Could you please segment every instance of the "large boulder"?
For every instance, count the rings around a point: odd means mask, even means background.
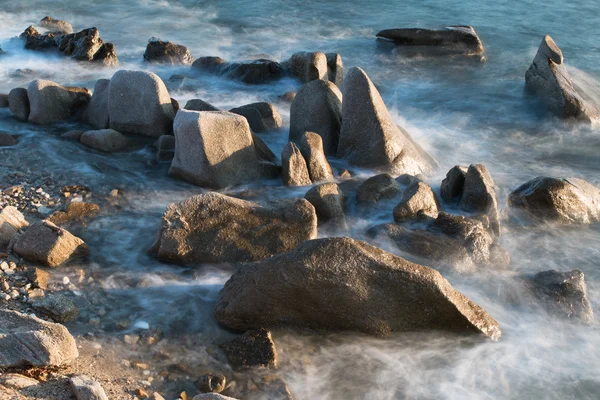
[[[290,127],[289,140],[297,142],[305,132],[314,132],[320,135],[323,140],[323,146],[326,154],[334,156],[337,150],[342,119],[342,94],[336,85],[330,82],[322,80],[314,80],[304,85],[297,94],[292,103],[290,113]]]
[[[58,32],[62,32],[68,34],[73,33],[72,25],[68,22],[62,20],[58,20],[46,15],[40,22],[40,26],[45,28],[51,31]]]
[[[100,130],[95,130],[84,132],[79,141],[86,146],[98,150],[109,153],[119,152],[127,149],[130,143],[129,139],[120,133],[112,129],[104,129]]]
[[[15,88],[10,91],[8,97],[9,109],[12,115],[17,119],[21,121],[28,121],[29,116],[30,112],[30,105],[28,96],[27,89],[23,88]]]
[[[0,249],[7,249],[11,241],[16,238],[22,229],[26,228],[29,224],[26,220],[21,212],[16,207],[10,206],[5,206],[0,213]]]
[[[424,182],[416,181],[407,187],[402,194],[402,198],[393,211],[394,221],[399,222],[426,217],[437,218],[440,207],[436,196],[432,188]]]
[[[74,236],[65,230],[48,221],[41,221],[30,226],[16,241],[13,248],[13,252],[26,260],[39,263],[49,267],[56,267],[73,258],[87,255],[88,249],[85,243],[79,238]]]
[[[325,155],[323,147],[323,142],[321,136],[313,132],[306,132],[301,137],[299,141],[299,149],[306,162],[310,178],[313,183],[334,180],[332,169]]]
[[[218,57],[204,57],[196,59],[192,65],[194,69],[226,77],[230,79],[237,80],[249,84],[264,84],[281,79],[284,75],[284,69],[279,63],[271,60],[262,59],[243,62],[228,62]]]
[[[445,53],[460,53],[470,55],[481,55],[484,51],[483,44],[472,26],[450,26],[443,29],[402,28],[398,29],[388,29],[380,31],[376,36],[381,39],[393,41],[396,45],[409,46],[423,46],[432,47]]]
[[[95,85],[94,90],[86,111],[87,122],[95,129],[105,129],[109,128],[109,113],[108,109],[109,97],[109,88],[110,80],[106,79],[98,79]]]
[[[314,186],[306,194],[304,198],[310,202],[315,207],[319,225],[331,226],[334,230],[343,230],[347,229],[345,214],[345,204],[346,200],[344,194],[336,183],[330,182]]]
[[[460,208],[468,212],[488,216],[490,228],[497,236],[500,234],[498,203],[494,182],[487,168],[482,164],[470,165],[465,176],[463,191],[460,202]]]
[[[35,317],[15,311],[0,309],[0,368],[26,367],[30,366],[43,367],[63,365],[69,363],[78,357],[78,350],[74,339],[63,325],[47,322]]]
[[[155,74],[150,72],[121,70],[115,73],[110,81],[108,92],[109,125],[111,129],[124,133],[138,134],[155,137],[170,133],[173,126],[174,112],[169,94],[162,80]]]
[[[283,126],[282,119],[278,111],[271,103],[265,102],[258,102],[231,109],[230,112],[244,116],[248,121],[252,131],[257,133],[266,132],[280,128]]]
[[[508,202],[511,207],[524,211],[539,220],[547,220],[567,224],[586,224],[600,221],[600,190],[587,182],[576,178],[567,178],[538,177],[527,182],[519,187],[509,195]]]
[[[378,91],[365,72],[358,67],[354,67],[346,75],[344,85],[344,95],[341,131],[337,153],[339,158],[344,158],[352,164],[357,166],[382,170],[398,175],[404,173],[413,175],[422,174],[430,174],[434,167],[431,163],[430,156],[417,146],[406,132],[400,129],[393,121]]]
[[[498,323],[486,312],[452,287],[437,271],[405,260],[366,243],[345,237],[306,241],[293,250],[256,263],[247,264],[232,276],[220,292],[215,311],[216,320],[226,327],[238,330],[287,326],[305,328],[355,331],[382,336],[404,331],[443,330],[482,335],[496,340],[502,335]]]
[[[301,152],[294,142],[289,142],[284,148],[281,155],[282,165],[282,181],[285,186],[308,186],[312,184],[306,162]]]
[[[192,56],[187,47],[167,41],[163,41],[153,37],[148,42],[144,56],[145,61],[152,63],[176,65],[191,65],[194,61]]]
[[[341,56],[337,53],[326,53],[327,62],[328,68],[328,79],[338,87],[342,87],[343,83],[343,62]]]
[[[315,80],[328,80],[328,67],[327,56],[321,52],[299,52],[293,54],[289,60],[285,62],[285,68],[293,75],[305,83]]]
[[[257,261],[290,250],[303,241],[317,238],[317,217],[313,206],[305,199],[289,199],[267,206],[226,196],[213,192],[195,196],[182,202],[171,204],[164,213],[156,239],[150,251],[164,261],[187,264]]]
[[[183,179],[199,186],[218,189],[251,181],[260,177],[260,167],[249,125],[244,117],[229,112],[204,112],[188,111],[184,109],[179,111],[175,119],[174,126],[176,143],[175,150],[175,155],[168,175]]]
[[[563,119],[572,119],[589,122],[595,121],[600,118],[600,112],[597,105],[581,88],[574,84],[570,75],[564,64],[562,52],[550,36],[546,35],[543,39],[531,66],[527,71],[525,77],[525,88],[539,97],[552,113]]]
[[[56,83],[45,80],[34,80],[28,85],[27,94],[29,100],[30,110],[28,121],[35,124],[51,124],[65,120],[86,106],[90,101],[92,94],[90,90],[86,88],[70,87],[64,87]]]
[[[76,60],[100,63],[106,66],[112,67],[118,65],[118,58],[113,44],[104,42],[100,36],[98,29],[94,27],[75,33],[53,37],[59,52]],[[37,41],[48,41],[48,37],[53,35],[51,34],[38,36]],[[26,49],[31,40],[36,40],[35,35],[27,40]]]

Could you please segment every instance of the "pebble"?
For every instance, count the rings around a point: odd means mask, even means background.
[[[70,279],[66,276],[64,277],[63,277],[62,281],[63,285],[67,285],[70,284]]]

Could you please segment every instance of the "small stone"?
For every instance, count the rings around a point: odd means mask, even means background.
[[[109,400],[100,384],[89,377],[82,375],[76,375],[71,378],[70,382],[73,393],[77,400]]]
[[[226,386],[226,380],[225,376],[221,375],[206,374],[201,376],[198,382],[197,381],[197,386],[200,391],[204,393],[219,393],[223,391]]]
[[[264,367],[275,368],[277,364],[276,348],[271,336],[271,332],[262,328],[261,329],[253,330],[247,332],[230,342],[225,343],[220,346],[228,356],[229,361],[233,368],[238,369],[257,367]]]

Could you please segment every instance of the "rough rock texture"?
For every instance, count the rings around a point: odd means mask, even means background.
[[[538,177],[523,184],[509,195],[508,202],[511,207],[523,210],[539,220],[547,220],[567,224],[586,224],[600,221],[600,190],[583,180],[575,178],[566,178]]]
[[[376,35],[379,38],[391,40],[396,44],[406,46],[433,46],[449,52],[457,52],[469,55],[481,55],[484,51],[483,44],[472,26],[450,26],[443,29],[429,29],[415,28],[389,29],[381,31]]]
[[[104,390],[99,383],[95,381],[91,378],[87,376],[83,375],[76,375],[70,378],[70,384],[74,395],[77,400],[109,400]]]
[[[80,138],[80,142],[86,146],[101,151],[110,153],[123,151],[127,149],[130,143],[130,141],[123,135],[113,129],[103,129],[101,130],[86,131]]]
[[[271,103],[265,102],[257,102],[240,107],[234,108],[229,111],[246,117],[253,132],[259,133],[273,130],[281,128],[283,125],[282,119],[278,111]]]
[[[266,367],[275,368],[277,365],[277,354],[275,344],[272,339],[271,332],[265,329],[259,329],[246,332],[239,337],[229,342],[219,345],[226,353],[230,363],[234,369],[239,369],[255,367]]]
[[[191,65],[194,61],[192,56],[187,47],[167,41],[162,41],[156,38],[151,38],[148,43],[144,55],[144,59],[148,62],[153,63],[177,65]]]
[[[342,87],[343,83],[343,62],[341,56],[337,53],[326,53],[327,62],[328,68],[328,79],[338,87]]]
[[[178,203],[171,204],[164,213],[156,239],[151,249],[161,260],[186,264],[205,263],[243,262],[260,260],[290,250],[303,241],[317,238],[317,217],[313,206],[305,199],[289,199],[267,206],[211,192],[199,195]]]
[[[388,199],[394,197],[401,190],[400,186],[390,174],[384,173],[369,178],[362,183],[360,185],[357,190],[356,197],[358,204],[375,204],[383,199]]]
[[[306,162],[300,151],[294,142],[289,142],[284,148],[281,155],[282,163],[282,181],[285,186],[307,186],[312,184]]]
[[[493,180],[487,168],[482,164],[470,165],[466,173],[462,196],[460,202],[460,208],[469,212],[488,216],[490,228],[497,236],[500,232],[498,205],[497,196]]]
[[[406,188],[402,194],[402,198],[393,211],[394,221],[399,222],[421,218],[425,216],[433,218],[437,218],[440,207],[436,196],[432,188],[423,182],[419,181],[413,183]]]
[[[298,142],[301,136],[307,131],[319,134],[323,140],[323,146],[326,154],[331,155],[335,155],[337,150],[341,126],[342,116],[342,94],[338,88],[333,83],[322,80],[314,80],[304,85],[297,94],[292,103],[290,114],[290,128],[289,141]]]
[[[313,132],[305,132],[301,137],[299,141],[299,149],[306,162],[310,178],[314,183],[334,180],[332,169],[324,154],[323,143],[321,136]]]
[[[546,35],[543,39],[531,66],[527,71],[525,77],[525,85],[527,90],[537,95],[552,113],[563,119],[574,119],[587,122],[597,121],[600,117],[600,112],[596,103],[585,94],[581,88],[574,84],[571,77],[564,64],[562,52],[550,36]]]
[[[78,357],[78,350],[74,339],[65,327],[59,324],[47,322],[35,317],[15,311],[0,309],[0,368],[32,366],[57,366],[69,363]]]
[[[196,383],[197,388],[204,393],[220,393],[225,389],[227,381],[225,376],[221,375],[214,375],[209,373],[209,374],[202,375]]]
[[[254,147],[257,155],[259,159],[270,162],[275,163],[277,162],[277,157],[261,138],[257,135],[253,133],[252,135]]]
[[[342,230],[347,229],[345,214],[345,196],[337,184],[332,182],[318,185],[312,188],[306,193],[305,197],[315,208],[317,214],[319,225],[331,225],[334,230]]]
[[[175,155],[169,171],[170,176],[178,177],[199,186],[218,189],[251,181],[260,177],[261,172],[257,155],[253,145],[252,135],[248,124],[245,118],[235,114],[226,112],[201,112],[182,110],[177,114],[174,124],[176,142]]]
[[[204,101],[200,99],[192,99],[187,102],[184,108],[184,109],[192,111],[221,111],[221,110],[207,102]]]
[[[162,135],[158,140],[156,145],[157,149],[157,161],[171,161],[174,157],[175,152],[176,140],[174,136],[168,135]]]
[[[87,121],[94,129],[105,129],[109,128],[109,115],[108,110],[109,92],[108,94],[110,80],[106,79],[100,79],[96,82],[91,99],[86,110]]]
[[[243,82],[249,84],[264,84],[281,79],[284,75],[284,71],[281,65],[275,61],[263,59],[244,62],[228,62],[218,57],[203,57],[194,61],[192,65],[193,68]]]
[[[435,270],[409,262],[366,243],[344,237],[321,239],[304,242],[291,251],[259,262],[248,264],[233,275],[220,292],[215,311],[217,321],[228,328],[242,330],[264,327],[286,326],[355,331],[382,336],[401,331],[417,331],[431,329],[441,329],[466,333],[478,333],[496,340],[502,335],[498,323],[482,309],[456,290]]]
[[[79,314],[79,310],[70,298],[61,294],[46,294],[42,299],[33,303],[33,307],[38,311],[51,317],[55,322],[64,323],[75,320]]]
[[[30,106],[29,99],[27,93],[27,89],[23,88],[15,88],[10,91],[8,97],[9,109],[12,115],[17,119],[21,121],[27,121],[29,117],[30,111]]]
[[[62,37],[59,33],[55,38],[55,33],[50,33],[43,35],[38,32],[33,26],[30,26],[18,37],[25,42],[24,43],[25,49],[39,51],[56,51],[58,47],[57,41]]]
[[[142,71],[130,71],[122,70],[115,73],[110,81],[108,92],[109,102],[109,127],[119,132],[138,134],[155,137],[170,133],[173,125],[174,113],[169,94],[162,80],[154,73]]]
[[[45,28],[51,31],[63,32],[68,34],[73,33],[73,29],[71,24],[65,21],[55,19],[49,16],[45,16],[40,22],[40,26]]]
[[[455,166],[449,170],[450,171],[446,174],[446,178],[442,181],[440,189],[440,194],[442,198],[445,202],[450,204],[459,202],[463,193],[465,178],[467,172],[467,168],[460,166]]]
[[[29,100],[30,110],[28,121],[35,124],[51,124],[62,121],[67,119],[89,103],[92,95],[91,91],[85,88],[65,87],[53,82],[45,80],[34,80],[28,85],[27,94]]]
[[[414,143],[408,134],[395,125],[379,93],[365,72],[358,67],[354,67],[346,75],[344,85],[344,95],[341,131],[337,153],[338,157],[347,159],[350,163],[358,166],[382,170],[398,175],[404,173],[415,175],[422,173],[426,175],[432,172],[434,167],[430,161],[430,157]]]
[[[55,212],[46,219],[58,226],[68,225],[74,223],[82,223],[96,216],[100,212],[100,208],[97,204],[79,201],[73,201],[66,206],[64,210],[60,210]]]
[[[580,322],[588,324],[592,323],[594,319],[594,313],[587,296],[587,290],[584,275],[581,271],[575,270],[564,272],[551,270],[538,273],[531,277],[526,278],[525,282],[534,294],[550,312],[558,316],[563,317],[576,322]]]
[[[12,251],[27,260],[33,262],[37,262],[50,267],[57,267],[71,258],[81,256],[87,255],[88,249],[84,242],[63,229],[48,221],[41,221],[30,226],[17,240]]]
[[[315,80],[328,80],[328,69],[327,56],[321,52],[299,52],[293,54],[289,60],[284,64],[291,74],[295,76],[305,83]]]
[[[7,249],[12,239],[16,237],[22,229],[26,228],[29,224],[21,212],[16,207],[10,206],[5,206],[0,213],[0,249]]]

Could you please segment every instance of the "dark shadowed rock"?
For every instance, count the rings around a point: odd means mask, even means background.
[[[110,80],[106,79],[99,79],[95,85],[93,94],[86,110],[87,122],[95,129],[105,129],[109,128],[109,111],[108,107],[109,95],[109,88]]]
[[[322,80],[314,80],[304,85],[297,94],[292,103],[290,114],[290,129],[289,140],[297,143],[305,132],[314,132],[320,135],[323,140],[323,146],[326,154],[331,155],[335,155],[338,145],[342,116],[342,95],[337,86],[330,82]]]
[[[9,134],[10,133],[2,132],[0,130],[0,147],[5,147],[17,145],[18,141],[17,137]]]
[[[313,132],[306,132],[300,137],[299,144],[299,149],[306,162],[309,175],[312,182],[314,183],[334,180],[332,168],[326,158],[323,147],[323,142],[321,136]]]
[[[210,57],[202,57],[198,58],[193,62],[192,67],[198,70],[204,71],[206,72],[217,73],[222,66],[228,62],[220,57],[208,56]]]
[[[567,224],[573,223],[580,224],[586,224],[600,221],[600,190],[583,180],[575,178],[567,178],[538,177],[523,184],[509,195],[508,202],[511,207],[522,210],[539,220],[547,220]]]
[[[184,108],[184,109],[192,111],[221,111],[221,110],[207,102],[204,101],[200,99],[192,99],[187,102]]]
[[[74,321],[79,315],[79,309],[70,298],[62,294],[51,293],[53,294],[47,294],[40,300],[33,303],[33,306],[35,310],[52,318],[55,322],[64,323]]]
[[[162,135],[158,140],[156,145],[157,149],[157,161],[171,161],[174,157],[176,144],[176,140],[174,136],[168,135]]]
[[[164,261],[188,264],[256,261],[290,250],[303,241],[317,238],[317,217],[313,206],[305,199],[288,199],[266,206],[212,192],[192,197],[182,202],[171,204],[166,210],[162,218],[160,227],[151,251]]]
[[[377,34],[378,38],[390,40],[398,45],[407,46],[423,46],[434,47],[445,52],[453,53],[457,52],[469,55],[481,55],[484,51],[483,44],[472,26],[450,26],[443,29],[429,29],[415,28],[389,29],[381,31]]]
[[[55,39],[58,49],[61,53],[79,61],[85,61],[101,63],[105,66],[114,66],[118,65],[118,58],[113,44],[104,42],[101,38],[98,29],[94,27],[83,30],[79,32],[66,35],[58,36]]]
[[[278,111],[271,103],[265,102],[258,102],[235,108],[230,111],[246,117],[253,132],[257,132],[257,133],[269,131],[281,128],[283,125],[282,119]],[[258,113],[258,119],[256,116]]]
[[[84,223],[96,216],[100,212],[100,208],[97,204],[79,201],[73,201],[66,206],[63,210],[56,211],[46,219],[58,226],[63,226],[76,223]]]
[[[565,119],[573,119],[588,122],[597,121],[600,117],[600,112],[596,103],[577,86],[573,82],[571,77],[564,64],[562,52],[550,36],[546,35],[543,39],[531,66],[527,71],[525,77],[525,86],[527,90],[537,95],[550,111],[560,118]]]
[[[327,58],[325,54],[321,52],[299,52],[293,54],[289,60],[285,62],[284,66],[288,69],[290,73],[305,83],[318,79],[323,80],[328,80],[328,67]]]
[[[91,148],[105,152],[111,153],[123,151],[127,150],[130,143],[129,139],[115,130],[111,129],[103,129],[101,130],[94,130],[85,132],[81,137],[80,142],[84,145]]]
[[[30,110],[28,121],[35,124],[51,124],[65,120],[86,106],[90,101],[92,94],[90,90],[86,88],[70,87],[64,87],[56,83],[45,80],[34,80],[28,85],[27,94],[29,100]]]
[[[374,204],[383,199],[388,199],[393,197],[401,191],[400,186],[390,174],[384,173],[369,178],[362,183],[360,185],[357,190],[356,197],[358,204]]]
[[[194,61],[192,56],[187,47],[167,41],[162,41],[156,38],[151,38],[148,43],[144,55],[145,61],[152,63],[176,65],[191,65]]]
[[[291,103],[295,99],[297,92],[293,91],[289,91],[291,92],[287,92],[277,98],[285,102]]]
[[[460,166],[455,166],[447,172],[445,179],[442,181],[440,189],[440,194],[443,200],[447,203],[458,203],[462,196],[464,187],[466,172],[467,174],[467,168]]]
[[[252,133],[253,142],[256,153],[259,159],[270,162],[275,163],[277,162],[277,157],[271,150],[258,135]]]
[[[5,206],[0,212],[0,249],[7,249],[11,241],[16,238],[20,231],[30,225],[22,214],[16,207],[10,206]]]
[[[2,93],[0,93],[0,108],[7,108],[9,107],[8,94]]]
[[[485,215],[489,218],[490,228],[497,236],[500,232],[497,196],[493,180],[487,168],[483,164],[469,165],[465,178],[463,193],[460,202],[460,208],[469,212],[481,215]]]
[[[304,242],[291,251],[259,262],[248,264],[233,275],[220,292],[215,311],[217,321],[228,328],[242,330],[264,327],[288,326],[305,328],[356,331],[382,336],[395,332],[437,329],[479,334],[495,339],[500,338],[501,330],[496,321],[482,309],[456,290],[435,270],[412,263],[363,242],[344,237],[321,239]]]
[[[425,217],[437,218],[439,211],[439,204],[436,196],[432,188],[423,182],[418,181],[408,186],[402,194],[402,198],[393,210],[394,220],[397,222],[403,222],[409,220],[417,219]]]
[[[305,197],[315,208],[317,215],[319,225],[331,226],[334,230],[343,230],[347,229],[345,214],[345,196],[337,184],[331,182],[318,185],[312,188],[306,193]]]
[[[57,41],[62,36],[58,35],[56,36],[52,33],[41,35],[33,26],[29,26],[19,37],[20,39],[24,41],[25,49],[38,51],[42,51],[49,52],[58,50],[58,45]]]
[[[49,16],[45,16],[40,22],[40,26],[45,28],[51,31],[63,32],[68,34],[73,33],[73,29],[71,24],[65,21],[55,19]]]
[[[79,142],[81,137],[85,131],[77,130],[72,130],[74,131],[69,131],[62,134],[61,137],[68,140],[71,140]]]
[[[246,332],[239,337],[229,342],[219,345],[226,353],[230,363],[234,369],[240,369],[256,367],[262,367],[275,368],[277,365],[277,354],[275,346],[271,336],[271,332],[265,329],[259,329]]]
[[[29,99],[27,93],[27,89],[23,88],[15,88],[10,91],[8,97],[9,109],[12,115],[17,119],[21,121],[27,121],[29,117],[30,111],[30,106]]]
[[[275,61],[262,59],[244,62],[228,62],[218,57],[202,57],[193,62],[192,67],[197,70],[211,73],[222,76],[249,84],[264,84],[281,79],[284,75],[284,71],[281,65]]]
[[[421,173],[427,175],[434,170],[428,157],[424,156],[408,135],[395,125],[379,93],[364,71],[357,67],[353,67],[345,77],[341,132],[337,152],[338,158],[344,158],[354,165],[381,170],[397,175],[404,173],[415,175]]]
[[[172,98],[171,99],[171,103],[173,110],[174,114],[176,115],[180,108],[179,102],[176,99]]]
[[[71,377],[69,381],[72,391],[75,396],[76,400],[109,400],[104,390],[99,383],[95,381],[91,378],[87,376],[83,375],[76,375]]]
[[[282,181],[285,186],[308,186],[312,184],[305,159],[304,158],[295,143],[289,142],[284,148],[281,155],[282,165]]]
[[[342,87],[343,83],[343,64],[341,56],[337,53],[326,53],[327,62],[328,68],[328,79],[338,87]]]

